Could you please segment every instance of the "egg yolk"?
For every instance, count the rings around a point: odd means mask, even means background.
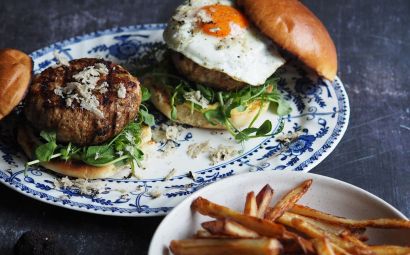
[[[248,22],[243,14],[236,9],[230,6],[217,4],[212,4],[214,5],[210,5],[202,7],[201,10],[205,11],[208,16],[210,17],[210,21],[206,23],[203,19],[200,23],[200,26],[203,32],[209,35],[220,37],[225,37],[231,33],[231,24],[234,24],[242,28],[246,28],[248,26]]]

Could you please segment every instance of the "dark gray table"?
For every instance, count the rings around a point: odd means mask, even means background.
[[[351,111],[350,125],[343,139],[334,152],[317,167],[312,172],[333,177],[353,184],[373,193],[395,206],[406,215],[410,217],[410,149],[410,101],[409,97],[410,81],[410,0],[303,0],[306,4],[319,16],[328,28],[338,49],[340,67],[338,74],[344,82],[350,99]],[[81,1],[35,0],[30,1],[2,0],[0,4],[0,47],[14,47],[29,52],[66,38],[107,28],[143,23],[166,22],[180,1],[161,0]],[[27,230],[44,230],[53,232],[71,254],[146,254],[151,236],[162,218],[120,218],[92,215],[55,207],[28,198],[0,185],[0,254],[12,254],[12,247],[20,235]]]

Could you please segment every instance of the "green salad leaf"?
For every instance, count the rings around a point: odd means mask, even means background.
[[[56,133],[54,132],[47,132],[43,131],[40,133],[40,137],[44,139],[47,143],[42,144],[36,148],[35,152],[36,158],[42,162],[46,162],[50,160],[55,151],[57,147],[56,138]]]
[[[141,87],[141,92],[142,94],[141,98],[141,102],[145,102],[149,100],[151,96],[151,94],[149,90],[150,89],[144,88],[146,87]]]
[[[135,173],[135,164],[139,164],[143,159],[144,154],[140,149],[141,139],[140,135],[141,131],[142,122],[132,122],[126,126],[122,132],[115,137],[109,142],[99,145],[80,147],[74,146],[70,143],[66,145],[57,144],[55,132],[51,132],[41,131],[41,137],[47,142],[37,146],[35,153],[37,159],[27,163],[27,166],[49,161],[54,158],[58,158],[62,160],[77,160],[93,166],[100,167],[112,164],[122,165],[129,164],[131,165],[133,173]]]
[[[176,120],[178,115],[177,106],[182,104],[187,103],[191,106],[191,112],[196,111],[200,111],[208,122],[214,125],[220,124],[226,128],[238,142],[243,142],[252,138],[270,136],[272,131],[272,123],[268,120],[258,127],[253,126],[260,116],[263,106],[276,105],[276,113],[281,116],[289,114],[291,111],[289,104],[285,101],[277,88],[277,83],[280,79],[274,75],[267,80],[262,86],[249,86],[233,91],[219,91],[195,82],[189,82],[183,78],[177,75],[170,62],[168,57],[165,60],[144,75],[153,77],[157,83],[164,87],[168,93],[170,98],[171,114],[171,119]],[[243,112],[247,110],[249,105],[257,100],[262,104],[259,111],[253,119],[248,127],[242,130],[234,126],[230,120],[232,110]],[[186,93],[196,92],[199,91],[201,96],[207,100],[211,104],[216,104],[216,108],[210,109],[206,108],[195,102],[189,101],[185,98]]]

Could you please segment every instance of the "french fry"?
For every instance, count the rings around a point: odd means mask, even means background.
[[[365,234],[363,233],[365,232],[356,232],[353,231],[349,233],[357,239],[363,242],[365,242],[369,240],[368,236]]]
[[[199,197],[194,200],[191,206],[192,209],[204,215],[212,217],[218,219],[222,220],[228,218],[242,225],[247,228],[256,232],[262,236],[269,237],[286,239],[290,237],[286,234],[287,232],[284,226],[270,221],[246,215],[209,201],[206,198]]]
[[[334,234],[341,237],[344,236],[351,236],[360,241],[367,241],[367,237],[364,233],[366,229],[364,228],[349,228],[345,226],[339,225],[330,224],[330,223],[319,220],[305,216],[301,215],[299,215],[299,217],[308,223],[313,225],[321,229],[325,232]]]
[[[410,253],[410,247],[399,246],[387,245],[381,245],[377,246],[370,246],[370,249],[373,251],[375,255],[409,255]]]
[[[273,194],[273,190],[269,185],[265,185],[256,196],[253,191],[247,194],[243,213],[231,209],[199,197],[192,202],[191,208],[201,214],[215,218],[216,220],[201,223],[204,229],[199,229],[193,237],[197,239],[189,239],[171,242],[170,248],[174,255],[213,255],[226,254],[263,255],[267,254],[344,255],[410,255],[410,247],[387,245],[370,246],[363,242],[368,239],[365,233],[366,227],[387,228],[410,228],[410,221],[393,219],[353,220],[325,213],[296,203],[307,191],[312,184],[312,180],[307,180],[289,192],[273,207],[269,208]]]
[[[250,191],[247,195],[245,203],[244,212],[245,215],[255,216],[256,217],[258,212],[258,208],[255,195],[253,191],[251,193]]]
[[[274,221],[278,218],[285,212],[292,208],[295,204],[308,190],[312,183],[311,179],[305,181],[295,188],[286,194],[280,201],[276,203],[274,207],[268,209],[268,210],[265,214],[265,218],[269,220]]]
[[[274,255],[279,254],[282,248],[281,244],[275,239],[262,238],[260,239],[197,239],[175,240],[172,241],[170,247],[171,251],[176,255],[235,255],[239,254],[246,255]]]
[[[258,233],[230,220],[224,219],[225,220],[221,220],[204,222],[201,224],[204,229],[208,230],[211,234],[220,235],[224,235],[232,237],[241,238],[255,238],[260,237]]]
[[[282,243],[284,248],[284,254],[314,254],[315,252],[312,242],[296,234],[295,235],[293,239],[285,240],[281,240]]]
[[[364,228],[368,227],[379,228],[410,228],[410,220],[390,219],[384,219],[360,220],[356,220],[348,219],[336,216],[316,210],[306,206],[296,204],[290,211],[290,212],[316,219],[321,220],[333,224],[338,225],[342,225],[351,228]]]
[[[351,230],[343,226],[334,225],[321,221],[315,219],[300,215],[297,217],[305,221],[310,224],[314,225],[314,226],[323,230],[323,231],[337,235],[346,235],[351,234]]]
[[[222,235],[218,235],[212,234],[206,230],[202,229],[200,229],[195,233],[194,238],[203,239],[221,239],[234,238],[232,237]]]
[[[256,197],[257,206],[258,208],[257,217],[262,218],[263,218],[269,205],[271,202],[273,195],[274,191],[273,190],[270,186],[269,184],[266,184],[259,192]]]
[[[312,238],[328,238],[335,246],[335,250],[339,252],[343,252],[345,251],[360,255],[367,255],[372,253],[369,247],[362,243],[353,242],[352,240],[343,239],[331,233],[327,233],[321,229],[303,220],[299,215],[287,212],[286,211],[277,221],[287,226],[291,227]]]
[[[313,240],[313,244],[318,255],[335,255],[335,253],[328,239],[326,238],[318,238]]]

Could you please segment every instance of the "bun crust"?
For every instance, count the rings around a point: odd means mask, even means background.
[[[238,4],[243,8],[250,18],[263,33],[274,41],[279,46],[294,55],[310,68],[314,70],[321,76],[329,80],[333,81],[336,76],[337,68],[337,55],[335,46],[327,30],[318,18],[306,7],[298,0],[237,0]]]
[[[10,113],[21,101],[24,97],[31,81],[33,64],[31,58],[23,52],[13,49],[2,49],[0,52],[0,120]]]
[[[40,163],[40,165],[49,170],[53,171],[62,175],[79,178],[88,179],[96,179],[107,178],[112,176],[117,173],[119,169],[113,164],[102,167],[98,167],[87,165],[81,162],[77,161],[71,161],[53,160],[48,162]],[[17,142],[22,148],[24,152],[28,158],[33,159],[34,157],[34,149],[41,143],[38,139],[34,134],[31,128],[27,126],[23,125],[19,125],[17,132]],[[151,129],[148,127],[144,127],[141,134],[143,146],[147,144],[151,141]]]
[[[223,125],[217,124],[218,125],[213,125],[207,121],[202,112],[196,111],[191,112],[191,108],[189,104],[186,103],[176,106],[177,112],[177,117],[176,122],[190,125],[196,127],[210,129],[226,129]],[[168,118],[171,119],[171,109],[169,97],[167,91],[155,84],[155,79],[147,78],[142,82],[144,86],[149,87],[151,94],[151,101],[156,108]],[[247,110],[240,112],[234,109],[231,113],[231,121],[236,128],[240,128],[245,126],[249,124],[258,112],[262,104],[258,101],[255,101],[248,106]],[[262,114],[268,110],[268,104],[265,104],[262,110]],[[216,108],[218,106],[216,104],[208,106],[207,110]]]

